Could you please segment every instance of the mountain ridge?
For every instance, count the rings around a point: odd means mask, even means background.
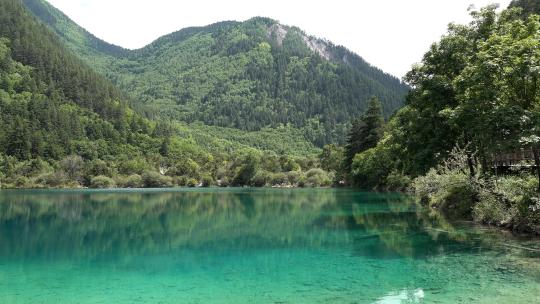
[[[23,4],[35,15],[40,17],[38,19],[54,30],[55,33],[63,39],[68,39],[66,33],[61,30],[62,26],[66,27],[66,24],[56,24],[59,22],[69,23],[69,27],[74,26],[72,30],[76,33],[75,37],[85,37],[89,43],[88,46],[97,51],[105,53],[112,56],[116,56],[124,54],[129,50],[120,46],[108,42],[94,35],[79,25],[63,12],[46,1],[34,0],[22,0]],[[76,45],[72,42],[67,44],[70,45]]]
[[[24,4],[44,23],[53,29],[72,51],[92,66],[145,108],[151,117],[159,117],[191,123],[199,121],[206,124],[251,131],[290,125],[303,131],[308,140],[320,147],[329,143],[341,143],[352,121],[365,110],[368,100],[375,95],[382,101],[384,113],[387,118],[404,103],[404,97],[409,88],[397,78],[371,65],[358,55],[343,47],[307,34],[297,27],[283,25],[275,20],[264,17],[255,17],[245,21],[224,21],[201,27],[189,27],[160,37],[143,48],[132,50],[122,49],[97,38],[43,0],[23,0]]]

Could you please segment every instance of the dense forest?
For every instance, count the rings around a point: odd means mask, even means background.
[[[189,127],[184,124],[163,120],[155,121],[145,118],[132,108],[128,99],[107,80],[70,52],[50,29],[36,20],[18,0],[0,1],[0,140],[0,186],[5,187],[78,187],[82,186],[101,187],[147,187],[213,185],[273,185],[318,186],[331,184],[333,173],[322,170],[318,156],[320,150],[302,140],[298,131],[263,130],[238,134],[233,130],[199,126]]]
[[[512,8],[496,13],[497,6],[489,6],[478,11],[471,11],[473,20],[469,25],[452,24],[439,42],[433,44],[420,63],[405,76],[406,82],[413,88],[407,97],[406,105],[401,109],[382,127],[380,111],[367,112],[360,123],[354,124],[343,157],[345,175],[349,183],[365,189],[394,190],[411,189],[427,204],[457,218],[471,218],[488,223],[510,227],[515,230],[540,233],[540,199],[538,194],[540,175],[540,55],[540,15],[525,13],[521,8]],[[519,155],[519,162],[502,166],[495,161],[509,155]],[[534,2],[517,1],[528,5]],[[379,141],[375,143],[370,138],[375,138]]]
[[[66,16],[42,0],[23,0],[30,10],[60,36],[69,48],[104,75],[141,105],[151,117],[160,117],[187,122],[201,122],[210,125],[240,129],[246,131],[258,131],[264,128],[275,128],[288,125],[300,130],[307,140],[319,147],[332,143],[342,143],[351,122],[364,111],[370,98],[375,95],[382,101],[384,116],[388,117],[403,104],[408,87],[396,78],[385,73],[370,65],[361,58],[344,48],[306,34],[298,28],[281,25],[277,21],[266,18],[254,18],[245,22],[223,22],[204,27],[184,29],[160,38],[140,50],[128,51],[101,41],[78,26]]]

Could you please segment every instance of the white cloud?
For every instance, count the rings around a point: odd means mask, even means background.
[[[494,2],[500,3],[505,8],[511,0],[355,0],[336,0],[332,1],[312,0],[275,0],[269,1],[229,0],[225,1],[209,0],[193,0],[187,1],[159,0],[50,0],[48,1],[95,35],[109,42],[129,48],[140,48],[163,35],[190,26],[201,26],[225,20],[245,20],[255,16],[263,16],[273,18],[289,25],[295,25],[303,29],[309,34],[328,39],[337,44],[343,45],[362,56],[369,62],[385,71],[400,77],[408,71],[413,63],[418,62],[431,43],[439,39],[450,22],[469,22],[467,9],[471,4],[481,7]]]

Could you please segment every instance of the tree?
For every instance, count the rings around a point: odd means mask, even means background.
[[[325,145],[319,157],[321,163],[321,167],[325,170],[329,172],[334,172],[335,176],[335,183],[338,184],[343,181],[344,177],[343,167],[344,161],[344,148],[333,144]]]
[[[319,156],[321,162],[321,166],[324,170],[329,171],[339,172],[342,168],[343,160],[344,148],[338,146],[334,144],[330,144],[324,146],[322,151]]]
[[[6,143],[6,150],[7,154],[15,156],[19,159],[24,160],[30,158],[31,146],[31,136],[29,127],[27,122],[18,115],[14,120],[9,129],[7,138]]]
[[[253,153],[248,153],[243,160],[243,164],[237,171],[232,184],[235,186],[241,186],[250,184],[252,178],[256,175],[260,162],[259,157]]]
[[[360,153],[376,146],[377,143],[381,138],[383,134],[384,120],[382,112],[382,105],[378,98],[372,97],[368,105],[368,108],[360,119],[353,122],[345,148],[345,159],[344,168],[347,173],[350,173],[353,160],[356,154]]]
[[[171,143],[170,137],[167,137],[163,139],[159,150],[160,155],[165,157],[169,156],[170,148],[170,141]]]
[[[509,7],[511,8],[518,7],[523,9],[523,13],[522,11],[523,16],[526,16],[530,14],[540,14],[540,2],[537,0],[514,0],[510,3]]]
[[[60,161],[60,165],[62,169],[66,174],[69,179],[73,181],[79,181],[81,177],[81,173],[84,166],[84,162],[81,156],[75,155],[71,155],[66,157]]]
[[[470,61],[456,82],[460,104],[454,117],[464,129],[470,130],[471,140],[482,158],[486,159],[491,154],[496,154],[504,152],[513,152],[522,148],[527,149],[532,149],[540,181],[540,160],[538,156],[540,145],[539,109],[540,105],[540,44],[540,16],[532,15],[523,21],[516,10],[507,10],[498,17],[497,26],[487,40],[479,45],[477,53]]]
[[[497,7],[493,5],[471,13],[473,20],[469,25],[450,25],[448,32],[439,42],[433,44],[419,65],[415,66],[404,78],[412,88],[407,98],[407,105],[393,117],[386,128],[385,138],[379,144],[376,150],[357,158],[355,175],[380,176],[380,183],[385,181],[387,173],[394,172],[413,177],[423,174],[447,158],[450,152],[456,146],[466,147],[470,175],[474,175],[478,163],[487,164],[489,155],[518,149],[527,145],[519,142],[529,142],[532,146],[538,133],[538,120],[534,118],[538,102],[537,80],[538,76],[538,28],[536,16],[530,16],[527,22],[522,20],[518,10],[508,10],[499,15],[496,11]],[[349,151],[355,142],[350,140],[347,157],[349,161],[354,154]],[[383,158],[385,167],[391,162],[393,166],[383,170],[379,160]],[[372,186],[375,181],[361,182]],[[384,157],[378,154],[385,150]],[[356,136],[360,133],[357,127]]]

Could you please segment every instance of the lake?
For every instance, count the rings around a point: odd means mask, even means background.
[[[108,191],[72,190],[0,191],[0,303],[270,303],[540,303],[540,241],[530,238],[516,238],[503,231],[465,223],[450,223],[415,204],[411,198],[397,194],[380,194],[332,189],[183,189],[179,190],[126,190]]]

